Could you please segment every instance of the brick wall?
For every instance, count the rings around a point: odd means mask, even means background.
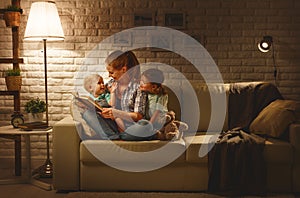
[[[206,48],[218,66],[223,78],[224,82],[253,81],[273,81],[273,66],[272,53],[262,53],[258,51],[257,44],[265,34],[273,36],[276,62],[278,69],[278,87],[285,98],[300,100],[300,61],[299,57],[300,43],[300,2],[293,0],[220,0],[209,1],[205,0],[167,0],[64,0],[56,0],[57,5],[65,35],[65,40],[61,42],[48,43],[47,47],[48,59],[48,75],[49,109],[51,124],[61,119],[69,113],[69,104],[76,74],[89,52],[95,45],[114,33],[133,27],[133,13],[144,12],[150,12],[155,13],[155,25],[164,26],[164,14],[168,12],[185,12],[186,26],[181,31],[193,36]],[[21,6],[24,10],[20,32],[20,44],[21,50],[20,54],[25,63],[21,65],[23,80],[21,99],[22,108],[26,101],[35,96],[44,97],[43,62],[42,43],[23,42],[23,37],[30,6],[33,1],[27,0],[21,0]],[[135,52],[141,62],[158,62],[171,65],[182,73],[191,81],[201,81],[202,77],[189,63],[173,53],[141,50]],[[0,19],[0,57],[11,57],[11,30],[5,27],[4,21]],[[1,97],[0,104],[0,125],[8,124],[13,104],[10,97]],[[36,146],[35,156],[45,156],[43,147]],[[12,154],[6,150],[13,147],[12,145],[0,150],[0,156],[8,156]],[[5,90],[4,78],[0,78],[0,89]],[[12,66],[0,64],[0,71]],[[103,59],[111,49],[107,49],[102,55]]]

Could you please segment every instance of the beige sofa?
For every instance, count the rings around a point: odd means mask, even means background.
[[[116,147],[111,145],[111,142],[106,140],[87,140],[81,141],[80,137],[81,129],[80,123],[75,121],[69,116],[56,123],[53,128],[53,153],[54,173],[53,184],[55,189],[59,191],[64,190],[111,191],[206,191],[208,187],[208,159],[207,155],[199,157],[199,150],[202,145],[204,150],[208,148],[209,139],[215,134],[213,130],[218,130],[219,124],[224,131],[229,129],[228,125],[230,116],[228,112],[228,100],[230,88],[232,84],[217,84],[209,86],[197,85],[195,83],[193,91],[182,89],[177,96],[169,92],[169,108],[175,111],[178,118],[183,118],[189,124],[191,131],[185,133],[183,139],[170,142],[154,140],[150,141],[131,142],[123,141],[113,141],[114,145],[119,145]],[[267,169],[267,182],[266,187],[269,192],[300,192],[300,124],[293,123],[288,126],[286,139],[272,138],[268,138],[263,153]],[[118,158],[117,156],[125,155],[126,151],[143,152],[149,152],[167,145],[171,151],[175,151],[180,153],[179,157],[170,163],[160,168],[144,172],[138,170],[155,165],[157,159],[147,158],[143,159],[135,158]],[[224,112],[225,117],[221,118],[217,118],[212,111],[210,94],[214,97],[220,94],[224,94],[225,98],[225,105]],[[137,172],[129,172],[112,167],[103,162],[93,155],[90,148],[96,149],[96,151],[108,154],[110,161],[116,164],[121,164],[127,167],[132,168]],[[198,111],[197,107],[191,105],[183,104],[185,110],[179,109],[185,99],[190,98],[195,93],[199,102],[199,107],[200,117],[197,117]],[[235,83],[242,87],[253,87],[267,83],[254,82],[252,83]],[[217,107],[221,114],[223,105]],[[197,131],[196,135],[192,134],[195,128]],[[125,151],[117,148],[125,148]],[[115,154],[109,156],[110,152]],[[205,132],[209,129],[208,133]]]

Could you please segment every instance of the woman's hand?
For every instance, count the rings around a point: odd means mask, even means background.
[[[101,116],[104,118],[108,118],[114,120],[113,109],[114,108],[103,108],[102,113],[101,111]]]
[[[127,112],[119,110],[112,108],[103,108],[101,115],[104,118],[108,118],[114,120],[116,118],[120,118],[129,122],[135,122],[141,119],[142,119],[142,115],[140,113],[136,112]]]

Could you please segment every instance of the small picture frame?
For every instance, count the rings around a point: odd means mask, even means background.
[[[115,34],[114,35],[112,45],[113,46],[130,47],[132,44],[132,37],[131,32],[123,32]]]
[[[164,24],[167,28],[168,27],[176,29],[185,29],[186,27],[186,16],[184,12],[177,13],[171,12],[166,12],[164,15]]]
[[[199,42],[202,46],[204,46],[203,42],[204,40],[204,36],[196,35],[192,35],[189,37],[185,37],[183,40],[183,45],[186,47],[193,47],[191,48],[199,46]]]
[[[172,35],[165,35],[157,34],[153,33],[155,34],[151,34],[151,40],[152,46],[156,46],[152,48],[151,51],[165,51],[167,50],[172,51]]]
[[[136,11],[134,14],[133,19],[134,23],[134,27],[145,26],[155,26],[155,12],[149,11],[151,12],[147,11],[149,12]]]

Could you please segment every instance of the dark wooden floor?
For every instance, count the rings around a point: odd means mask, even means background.
[[[62,193],[57,193],[55,190],[47,191],[37,187],[30,184],[17,184],[15,185],[0,185],[0,187],[1,197],[6,198],[62,198],[66,196],[66,194]]]
[[[1,198],[62,198],[66,196],[66,194],[64,193],[58,193],[54,190],[45,190],[41,188],[31,184],[1,184],[0,186]],[[5,180],[5,181],[9,180],[18,179],[21,177],[18,177],[14,176],[14,169],[0,169],[0,183]],[[52,183],[52,179],[40,179],[43,183],[51,185]],[[26,175],[23,172],[22,175]]]
[[[1,184],[0,186],[0,190],[1,198],[64,198],[67,194],[68,193],[56,192],[56,190],[45,190],[31,184]],[[13,176],[15,170],[11,169],[1,169],[0,167],[0,180],[7,179],[12,179],[17,178]],[[269,194],[271,195],[265,197],[272,198],[300,198],[300,196],[299,195],[287,194]],[[52,184],[52,179],[39,179],[41,180],[46,183]],[[260,197],[252,196],[245,196],[241,198],[258,198]]]

